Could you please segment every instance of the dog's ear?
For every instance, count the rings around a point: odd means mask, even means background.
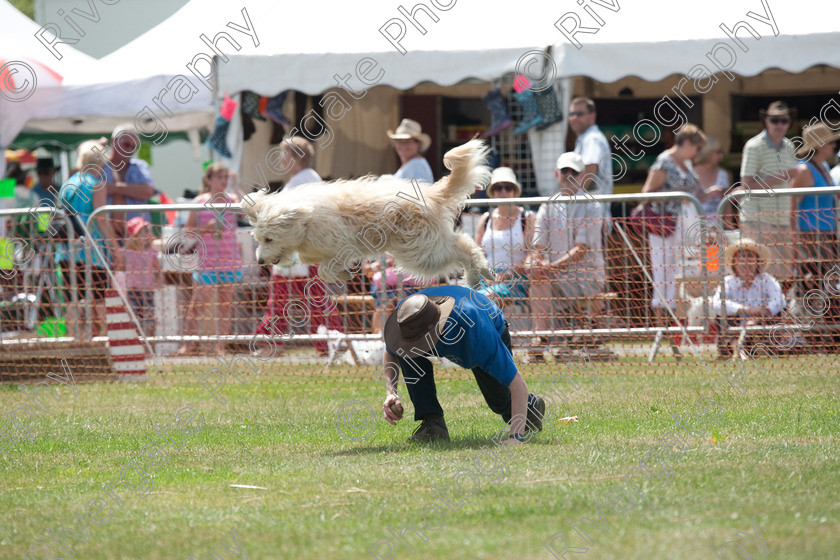
[[[259,190],[253,193],[243,195],[240,205],[243,212],[253,224],[265,200],[267,192],[264,190]]]
[[[270,223],[274,226],[283,229],[289,229],[295,226],[302,226],[306,224],[314,211],[314,205],[304,202],[286,206],[276,212],[270,219]]]

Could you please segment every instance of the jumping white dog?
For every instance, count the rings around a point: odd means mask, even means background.
[[[446,152],[443,163],[452,173],[431,185],[418,186],[417,182],[391,177],[368,176],[354,180],[340,180],[269,195],[262,191],[244,197],[241,206],[254,228],[253,235],[259,244],[256,253],[258,263],[285,266],[293,263],[293,253],[297,252],[302,263],[320,264],[319,275],[327,282],[350,280],[358,271],[360,260],[389,252],[402,269],[423,280],[465,269],[470,286],[477,286],[481,276],[491,281],[494,277],[482,250],[467,233],[454,231],[454,224],[464,201],[478,189],[483,189],[489,181],[490,171],[485,165],[488,149],[483,141],[473,140]]]

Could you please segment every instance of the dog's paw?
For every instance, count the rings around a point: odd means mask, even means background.
[[[485,279],[489,281],[495,281],[496,279],[496,275],[492,269],[488,268],[484,268],[480,269],[480,275]]]
[[[472,269],[467,272],[466,278],[467,284],[470,289],[477,290],[481,288],[481,275],[476,269]]]
[[[344,269],[331,269],[328,265],[319,266],[318,274],[321,279],[325,282],[331,283],[336,282],[346,282],[354,278],[354,274]]]
[[[318,264],[318,269],[317,274],[320,279],[325,282],[330,283],[339,281],[335,272],[331,269],[329,265],[325,263]]]

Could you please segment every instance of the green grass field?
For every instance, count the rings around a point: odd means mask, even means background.
[[[381,420],[382,388],[372,380],[369,369],[322,377],[306,366],[270,365],[244,385],[230,384],[223,389],[224,405],[197,384],[199,366],[171,366],[162,383],[78,385],[78,395],[61,385],[59,403],[44,395],[49,412],[40,412],[30,440],[20,441],[0,455],[2,474],[0,552],[2,558],[70,558],[103,559],[274,558],[389,558],[389,537],[391,558],[554,559],[542,543],[562,530],[579,553],[565,557],[609,559],[718,558],[708,545],[735,539],[739,531],[755,539],[737,541],[752,558],[763,558],[762,537],[770,558],[836,559],[840,542],[840,399],[836,356],[806,358],[788,358],[768,374],[746,373],[742,396],[721,378],[690,365],[672,366],[659,373],[637,363],[594,364],[597,380],[577,374],[580,389],[566,391],[568,402],[554,412],[559,416],[579,416],[577,424],[548,420],[545,429],[528,444],[501,451],[490,439],[505,427],[486,406],[468,372],[439,368],[438,392],[447,414],[452,441],[428,447],[405,442],[415,425],[406,396],[406,417],[396,428]],[[604,505],[605,498],[675,424],[673,415],[691,413],[702,397],[713,397],[723,410],[701,438],[687,438],[688,450],[659,470],[658,478],[641,479],[641,491],[615,513]],[[22,391],[7,385],[0,388],[4,427],[16,404],[29,402]],[[522,367],[532,391],[548,392],[550,387],[537,376],[557,366]],[[409,552],[387,528],[398,531],[409,522],[419,527],[427,541],[408,530]],[[201,414],[193,419],[183,412],[177,420],[188,436],[168,428],[184,406]],[[363,408],[353,414],[346,401],[360,401],[376,412],[377,424]],[[597,523],[602,510],[604,530],[574,522],[585,516]],[[150,475],[130,466],[135,459]],[[346,414],[337,428],[336,413]],[[455,481],[465,497],[450,487]],[[561,551],[562,537],[552,542]],[[739,557],[733,546],[728,557]]]

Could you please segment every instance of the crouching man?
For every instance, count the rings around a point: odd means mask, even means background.
[[[510,426],[510,437],[503,443],[516,444],[525,441],[525,431],[540,431],[545,410],[545,400],[529,393],[525,380],[513,361],[508,325],[501,310],[487,297],[467,288],[458,286],[438,286],[424,289],[402,300],[388,318],[384,330],[385,348],[383,365],[387,378],[386,398],[383,405],[384,417],[393,425],[402,418],[402,407],[397,391],[398,376],[397,365],[402,373],[415,413],[415,421],[422,421],[409,440],[427,442],[439,439],[449,440],[449,434],[436,393],[433,366],[428,356],[444,357],[462,367],[471,369],[488,406]]]

